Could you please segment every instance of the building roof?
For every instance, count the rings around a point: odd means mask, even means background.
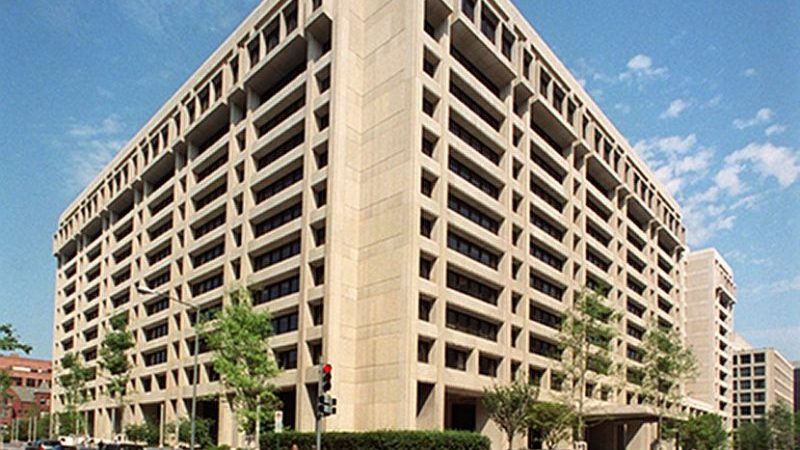
[[[35,402],[36,398],[36,394],[41,393],[50,393],[50,386],[46,383],[41,384],[43,385],[37,387],[17,386],[13,386],[10,388],[15,395],[19,398],[21,402],[26,403],[31,403]]]

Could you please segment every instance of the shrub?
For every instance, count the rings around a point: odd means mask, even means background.
[[[134,442],[143,442],[153,446],[158,444],[159,438],[159,431],[155,425],[147,422],[139,424],[130,424],[125,427],[125,434],[127,438]]]
[[[338,432],[322,433],[323,449],[330,450],[490,450],[490,442],[488,438],[477,433],[458,431],[399,431],[386,430],[366,432]],[[278,435],[272,433],[267,433],[261,436],[261,450],[274,450],[280,441],[280,449],[289,449],[292,443],[297,444],[300,450],[312,450],[315,445],[315,432],[285,432]]]

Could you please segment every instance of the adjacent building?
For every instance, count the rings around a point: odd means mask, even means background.
[[[686,391],[688,395],[711,406],[711,411],[724,418],[729,429],[733,426],[733,363],[734,349],[732,345],[733,335],[733,309],[736,302],[736,287],[734,282],[732,269],[715,249],[706,249],[689,253],[686,259],[685,279],[686,283],[685,297],[686,305],[686,330],[687,342],[698,360],[698,376],[686,385]]]
[[[734,357],[734,428],[742,423],[755,421],[764,417],[769,411],[771,407],[781,402],[791,407],[794,400],[794,390],[793,365],[777,351],[771,348],[750,348],[738,349]]]
[[[21,357],[15,354],[5,356],[0,355],[0,370],[5,372],[11,377],[12,385],[7,393],[7,399],[5,407],[0,412],[0,427],[11,425],[14,419],[27,417],[42,412],[50,412],[50,387],[52,380],[51,361]]]
[[[624,313],[614,359],[624,367],[622,379],[603,379],[585,388],[595,424],[588,434],[593,449],[648,449],[655,435],[654,414],[639,395],[643,334],[656,324],[684,331],[684,229],[678,204],[511,2],[504,0],[430,0],[418,1],[266,0],[258,6],[61,215],[52,246],[57,260],[54,359],[74,351],[95,368],[109,317],[125,312],[136,339],[128,405],[116,415],[129,424],[146,420],[161,425],[189,415],[194,315],[174,298],[210,313],[225,305],[225,289],[240,283],[252,289],[256,306],[272,312],[276,334],[271,343],[283,372],[277,379],[287,427],[313,430],[318,363],[333,363],[338,413],[324,420],[327,430],[472,428],[490,435],[498,449],[504,440],[479,403],[484,388],[522,373],[537,381],[547,397],[561,389],[557,330],[578,289],[609,285],[608,302]],[[213,434],[221,443],[239,445],[235,421],[207,354],[201,345],[198,415],[214,420]],[[92,381],[84,410],[93,436],[110,437],[113,402],[103,394],[101,378]],[[162,294],[142,297],[136,290],[142,283]],[[57,388],[52,408],[63,408],[63,395]]]
[[[793,364],[794,368],[793,372],[794,394],[793,409],[795,413],[800,412],[800,361],[795,361]]]

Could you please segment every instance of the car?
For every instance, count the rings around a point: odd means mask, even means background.
[[[74,447],[66,446],[57,440],[47,439],[40,439],[34,441],[30,443],[26,446],[25,450],[74,450]]]
[[[101,442],[98,446],[98,450],[144,450],[144,447],[142,445],[131,443],[103,443]]]

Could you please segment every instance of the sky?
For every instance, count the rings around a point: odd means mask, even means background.
[[[788,0],[707,2],[628,0],[515,0],[519,8],[681,204],[691,249],[716,247],[734,269],[738,292],[734,328],[755,346],[774,346],[790,359],[800,360],[800,157],[800,3]],[[117,0],[13,0],[0,2],[0,215],[0,322],[12,322],[37,357],[49,357],[51,350],[55,260],[52,255],[52,236],[61,212],[254,7],[257,0]]]

